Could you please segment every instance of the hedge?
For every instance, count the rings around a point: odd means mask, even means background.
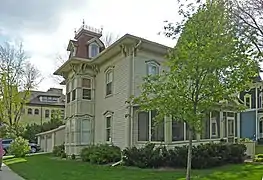
[[[134,147],[123,150],[123,161],[124,165],[129,166],[134,166],[142,168],[157,168],[161,167],[184,168],[187,166],[187,158],[188,146],[175,147],[175,148],[169,150],[164,146],[155,147],[155,144],[149,143],[145,147],[139,148]],[[192,154],[192,169],[201,169],[214,167],[223,165],[227,164],[240,163],[244,163],[246,147],[244,144],[242,144],[209,143],[207,144],[201,144],[193,147]]]
[[[81,155],[80,154],[82,161],[87,162],[89,162],[93,164],[106,164],[120,161],[121,159],[121,151],[119,147],[113,145],[105,144],[101,144],[97,145],[93,145],[83,149],[82,148]]]

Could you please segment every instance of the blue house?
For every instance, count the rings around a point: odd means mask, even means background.
[[[259,76],[254,79],[254,80],[253,84],[250,89],[247,89],[239,94],[239,98],[244,104],[247,108],[247,109],[240,113],[240,137],[243,138],[247,138],[254,139],[258,140],[263,138],[263,108],[262,104],[263,102],[262,98],[263,94],[263,82],[260,76]]]

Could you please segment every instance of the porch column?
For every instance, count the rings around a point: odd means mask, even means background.
[[[184,141],[186,141],[186,132],[187,134],[186,129],[186,123],[184,121]]]
[[[240,136],[240,127],[241,129],[240,122],[240,113],[237,113],[237,135],[236,135],[238,138],[239,140]]]
[[[164,120],[164,134],[165,144],[170,144],[172,141],[172,118],[170,117],[165,117]]]
[[[256,85],[255,89],[256,93],[255,97],[256,103],[255,105],[256,109],[256,119],[255,120],[256,122],[255,129],[256,127],[255,132],[256,140],[257,140],[259,136],[258,133],[258,85]]]
[[[223,116],[223,111],[220,111],[220,117],[219,115],[220,125],[220,138],[221,140],[224,136],[224,127],[225,129],[224,125]]]

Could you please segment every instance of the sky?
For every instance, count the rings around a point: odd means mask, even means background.
[[[127,33],[138,36],[166,45],[171,46],[175,46],[175,41],[158,34],[163,28],[165,19],[171,22],[176,22],[179,18],[177,13],[178,5],[176,0],[164,0],[160,1],[148,0],[133,0],[131,1],[125,0],[53,0],[6,0],[1,2],[0,11],[0,43],[7,42],[17,43],[22,42],[24,49],[29,57],[31,62],[40,70],[43,80],[36,89],[44,91],[52,87],[62,88],[52,74],[57,69],[61,62],[57,60],[57,57],[67,58],[66,48],[69,40],[74,38],[74,30],[79,28],[82,24],[83,18],[86,25],[98,28],[103,27],[103,34],[111,33],[120,37]]]

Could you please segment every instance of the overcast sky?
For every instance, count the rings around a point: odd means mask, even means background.
[[[138,36],[170,46],[176,45],[174,41],[159,35],[157,33],[162,30],[164,24],[163,21],[168,20],[174,22],[178,20],[177,9],[178,11],[178,5],[176,0],[164,0],[160,1],[148,0],[62,0],[1,0],[0,11],[0,43],[5,41],[14,42],[23,42],[24,48],[30,57],[30,61],[38,67],[41,71],[42,75],[45,79],[38,88],[38,90],[46,90],[51,87],[62,87],[53,79],[51,75],[56,69],[59,63],[55,61],[59,54],[66,58],[66,47],[69,39],[74,38],[74,29],[78,29],[81,25],[84,18],[86,24],[98,28],[103,26],[105,34],[111,32],[119,36],[129,33]]]

